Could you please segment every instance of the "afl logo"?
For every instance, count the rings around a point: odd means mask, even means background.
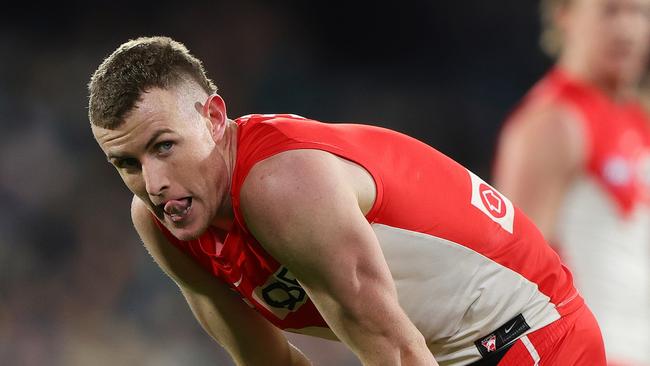
[[[514,219],[515,212],[513,204],[496,190],[483,181],[483,180],[468,170],[471,182],[472,189],[471,196],[471,204],[485,214],[489,218],[501,226],[505,230],[511,234],[513,233]]]
[[[506,206],[503,201],[503,199],[499,193],[491,187],[486,184],[482,183],[479,186],[479,191],[480,197],[484,206],[490,213],[490,214],[496,218],[501,218],[505,216],[507,211]]]

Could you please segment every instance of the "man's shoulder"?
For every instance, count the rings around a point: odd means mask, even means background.
[[[505,133],[514,134],[528,140],[539,140],[547,137],[554,140],[560,137],[560,139],[568,139],[568,143],[575,144],[580,143],[582,132],[582,117],[575,107],[561,99],[550,97],[548,98],[541,98],[524,103],[510,118],[505,129]]]
[[[326,151],[313,149],[294,149],[280,152],[260,161],[251,168],[242,188],[242,192],[260,189],[267,193],[271,193],[287,189],[289,183],[299,182],[309,178],[314,175],[324,175],[332,172],[338,168],[338,159],[332,154]]]
[[[582,115],[570,104],[566,103],[561,99],[550,97],[530,101],[524,104],[508,121],[500,135],[500,153],[501,159],[508,157],[517,161],[522,157],[528,158],[537,163],[567,172],[573,172],[582,166],[588,154],[589,143]],[[544,171],[540,167],[538,171]]]
[[[272,212],[281,215],[293,210],[303,208],[311,205],[327,196],[346,189],[346,182],[341,177],[341,164],[338,158],[332,154],[321,150],[305,149],[303,150],[290,150],[282,152],[260,162],[253,167],[242,185],[239,201],[241,213],[245,216],[255,212],[259,214],[268,215]]]
[[[293,141],[292,136],[301,135],[307,124],[301,122],[316,122],[299,116],[287,114],[255,114],[241,117],[236,119],[235,122],[238,126],[238,154],[257,156],[259,154],[266,154],[268,150],[276,149],[282,145]]]
[[[281,125],[288,122],[303,121],[314,121],[307,118],[294,114],[249,114],[235,119],[235,121],[238,125],[244,129],[248,129],[255,128],[259,126],[268,126]]]
[[[294,115],[282,114],[247,115],[236,120],[239,126],[237,153],[237,164],[233,179],[233,188],[236,193],[245,182],[250,185],[251,175],[260,174],[274,178],[289,177],[300,174],[302,164],[318,164],[319,160],[324,161],[331,160],[333,156],[330,151],[345,152],[345,144],[340,143],[345,139],[345,130],[340,130],[349,124],[326,123]],[[271,180],[263,181],[267,185]]]

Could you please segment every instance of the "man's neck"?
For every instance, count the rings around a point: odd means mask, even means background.
[[[223,200],[216,216],[211,225],[226,231],[230,230],[233,224],[234,218],[234,211],[232,205],[231,197],[230,193],[232,188],[232,181],[237,155],[237,136],[238,126],[233,120],[228,120],[227,125],[218,147],[222,154],[226,167],[227,190],[222,193]]]
[[[226,163],[227,169],[231,178],[232,176],[236,162],[237,150],[237,138],[238,126],[233,120],[228,120],[224,135],[222,138],[223,143],[222,148],[223,155]]]
[[[605,75],[600,75],[592,70],[585,62],[573,57],[567,55],[560,58],[558,65],[573,77],[597,88],[613,100],[619,102],[632,98],[635,94],[635,85],[625,81],[621,78],[609,77]]]

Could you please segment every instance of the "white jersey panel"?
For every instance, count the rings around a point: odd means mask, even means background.
[[[561,212],[558,224],[558,239],[564,259],[574,275],[575,284],[596,317],[601,328],[608,356],[628,355],[636,355],[635,361],[650,364],[650,288],[650,211],[648,207],[640,204],[628,216],[624,216],[614,202],[604,190],[599,182],[590,176],[582,176],[570,189]]]
[[[430,349],[441,366],[448,365],[463,365],[482,358],[474,342],[498,328],[511,319],[521,313],[531,328],[525,334],[532,332],[558,319],[560,315],[548,297],[539,291],[538,286],[521,275],[462,245],[435,236],[374,223],[372,227],[378,239],[396,285],[400,303],[409,317],[424,336]]]

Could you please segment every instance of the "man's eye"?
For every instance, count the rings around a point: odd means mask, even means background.
[[[138,168],[139,164],[137,160],[132,158],[125,158],[127,159],[122,159],[118,160],[116,165],[118,168],[127,169],[131,169]]]
[[[158,151],[161,152],[165,152],[170,151],[173,146],[173,142],[169,141],[166,141],[159,143],[157,146]]]

